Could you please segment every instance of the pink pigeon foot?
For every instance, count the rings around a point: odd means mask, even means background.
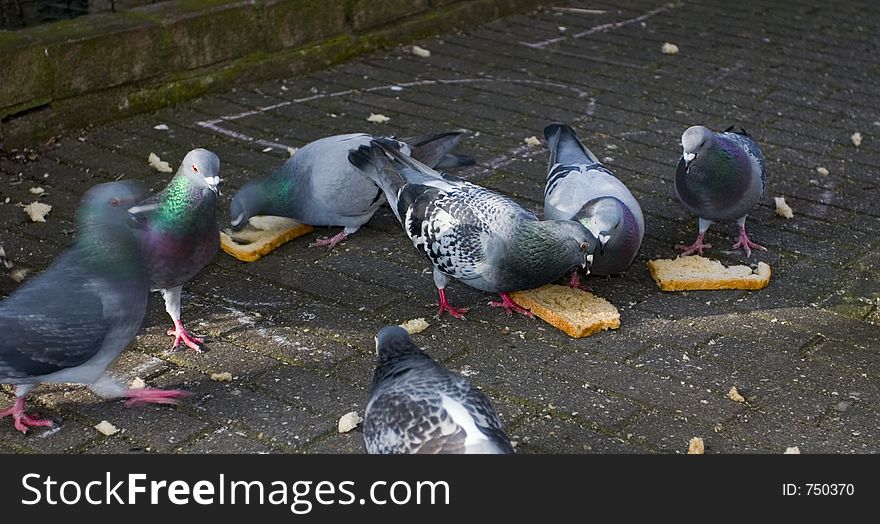
[[[500,292],[499,294],[502,299],[502,302],[493,301],[488,303],[492,307],[504,307],[509,317],[513,312],[517,312],[530,318],[534,318],[534,314],[530,311],[515,303],[506,292]]]
[[[695,253],[702,255],[704,249],[712,248],[711,244],[703,243],[704,235],[705,233],[702,232],[698,234],[695,243],[689,246],[681,244],[676,245],[675,248],[683,251],[682,255],[686,256],[691,255]]]
[[[146,404],[157,404],[174,405],[179,404],[180,400],[191,396],[191,393],[183,390],[168,390],[149,388],[141,389],[128,389],[123,396],[127,399],[125,403],[126,407],[131,407]]]
[[[0,411],[0,419],[10,415],[13,420],[15,429],[23,433],[27,433],[29,427],[50,427],[54,425],[53,421],[29,416],[24,411],[25,401],[24,397],[16,397],[13,407]]]
[[[319,238],[314,242],[309,244],[308,247],[327,247],[328,250],[332,249],[339,243],[347,239],[347,235],[344,230],[332,237],[323,237]]]
[[[759,249],[764,251],[768,251],[766,247],[759,245],[751,241],[748,237],[746,232],[745,227],[740,227],[739,232],[739,238],[737,243],[732,246],[732,249],[737,250],[735,249],[743,248],[746,254],[747,258],[750,257],[752,249]]]
[[[444,312],[448,312],[455,318],[462,320],[466,320],[464,315],[469,311],[469,308],[456,308],[450,305],[447,300],[444,289],[438,289],[439,299],[439,308],[437,314],[437,318],[440,318]]]
[[[568,283],[569,287],[583,290],[588,292],[592,291],[588,284],[581,282],[578,271],[574,270],[572,274]]]
[[[181,321],[177,320],[175,323],[175,329],[167,331],[167,335],[176,337],[175,338],[172,349],[178,348],[182,342],[188,347],[198,352],[201,352],[200,344],[204,342],[203,338],[191,336],[185,329]]]

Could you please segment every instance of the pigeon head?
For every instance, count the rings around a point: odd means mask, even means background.
[[[375,338],[377,355],[379,362],[385,362],[395,357],[413,354],[423,355],[423,351],[413,343],[408,332],[400,326],[387,326],[379,331]]]
[[[82,198],[77,216],[79,224],[84,225],[99,223],[116,223],[123,224],[130,220],[129,208],[146,197],[148,193],[140,184],[133,181],[120,181],[108,183],[98,184],[89,189]]]
[[[559,220],[557,221],[547,221],[554,231],[555,242],[561,247],[563,258],[568,268],[579,266],[587,269],[593,261],[593,254],[599,243],[596,236],[580,222],[568,220]]]
[[[573,218],[587,228],[598,240],[598,248],[603,254],[606,244],[619,233],[619,228],[623,227],[626,207],[619,199],[612,197],[601,197],[587,202]]]
[[[682,156],[688,165],[698,156],[703,152],[712,147],[714,143],[714,133],[706,127],[700,126],[692,126],[685,131],[682,136],[681,141],[683,151]]]
[[[248,220],[253,216],[266,212],[267,204],[264,187],[260,181],[251,181],[246,184],[235,194],[230,204],[230,208],[231,226],[234,231],[240,230],[248,224]]]
[[[205,185],[217,194],[220,195],[220,186],[222,181],[219,176],[220,166],[220,162],[218,156],[212,152],[202,148],[198,148],[189,152],[184,158],[181,164],[180,169],[189,179]]]

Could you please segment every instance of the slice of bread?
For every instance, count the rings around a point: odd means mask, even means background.
[[[647,264],[652,277],[660,288],[665,291],[734,289],[757,290],[766,287],[769,283],[771,275],[771,269],[769,265],[760,261],[756,270],[744,265],[726,267],[721,263],[717,261],[694,255],[695,256],[681,256],[675,259],[667,259],[649,260]]]
[[[517,304],[531,311],[540,318],[574,338],[582,338],[603,330],[620,328],[620,316],[618,310],[609,302],[588,292],[566,286],[550,284],[533,290],[513,292],[509,294]]]
[[[289,241],[313,231],[313,227],[288,218],[271,216],[255,216],[250,218],[249,223],[241,231],[233,232],[229,230],[221,231],[220,235],[222,249],[233,257],[246,262],[254,262]]]

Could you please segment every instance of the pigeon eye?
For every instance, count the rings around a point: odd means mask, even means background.
[[[587,250],[589,246],[587,242],[584,242],[580,244],[580,249],[584,251],[586,251]]]
[[[110,205],[112,207],[118,207],[120,203],[118,199],[114,198],[112,200],[111,198]]]
[[[195,164],[191,165],[192,169],[195,173],[199,173],[199,170]]]

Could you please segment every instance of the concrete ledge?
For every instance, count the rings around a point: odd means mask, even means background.
[[[0,30],[0,112],[0,139],[6,146],[18,144],[175,103],[243,79],[270,79],[333,65],[363,53],[535,7],[541,2],[534,0],[178,0],[135,8],[127,12],[91,15],[13,32]]]

